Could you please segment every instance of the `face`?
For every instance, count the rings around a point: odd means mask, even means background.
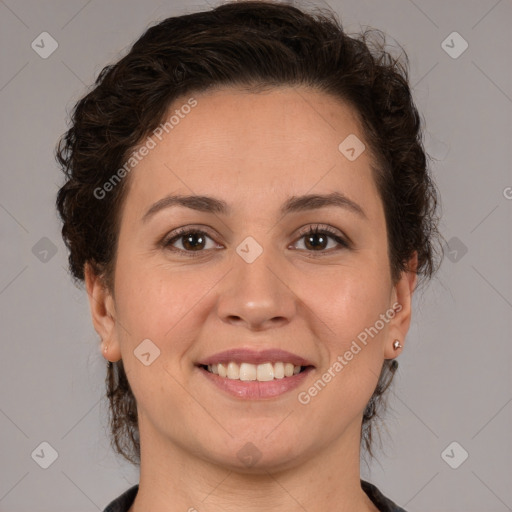
[[[169,132],[152,137],[155,144],[131,172],[119,233],[113,296],[102,297],[89,274],[88,283],[97,300],[91,302],[96,329],[109,346],[108,359],[122,360],[138,405],[141,442],[157,444],[160,450],[181,449],[201,459],[240,469],[252,458],[268,469],[287,468],[332,450],[350,437],[357,446],[362,413],[376,386],[384,358],[395,357],[393,339],[403,340],[409,325],[410,280],[403,278],[395,287],[391,281],[384,210],[372,176],[369,150],[350,160],[338,147],[349,136],[365,141],[353,109],[335,98],[306,89],[283,88],[257,94],[228,89],[192,95],[197,105],[183,109],[190,97],[175,102],[169,114],[180,111]],[[210,369],[219,373],[231,361],[242,364],[242,374],[263,380],[238,380],[235,364],[226,369],[228,378],[210,372],[199,364],[224,363]],[[280,362],[308,368],[293,376],[280,378]],[[168,196],[204,196],[203,200],[177,202]],[[96,307],[104,299],[106,315],[101,316]]]

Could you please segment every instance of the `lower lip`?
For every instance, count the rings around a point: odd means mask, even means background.
[[[214,374],[201,367],[197,367],[206,378],[220,389],[232,396],[237,398],[253,400],[273,398],[279,396],[296,388],[303,382],[314,368],[309,366],[302,372],[293,376],[280,379],[274,379],[271,381],[243,381],[236,379],[231,379]]]

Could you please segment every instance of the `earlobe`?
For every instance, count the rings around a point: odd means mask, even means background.
[[[101,277],[96,274],[89,263],[86,263],[84,268],[85,282],[89,303],[93,325],[95,330],[102,340],[102,352],[104,357],[110,361],[114,362],[121,359],[119,343],[117,336],[115,312],[115,304],[111,294]]]
[[[390,322],[389,329],[389,335],[384,348],[384,359],[392,359],[401,353],[407,333],[409,329],[412,316],[412,299],[417,281],[417,273],[416,275],[418,260],[416,251],[413,256],[409,261],[408,270],[403,272],[400,279],[394,287],[392,295],[392,307],[395,311],[394,316]]]

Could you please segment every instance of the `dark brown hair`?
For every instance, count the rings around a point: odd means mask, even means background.
[[[374,162],[373,173],[384,207],[388,233],[388,250],[392,280],[396,283],[411,257],[417,252],[419,281],[432,277],[436,269],[437,243],[441,237],[437,229],[437,192],[427,167],[427,157],[422,144],[421,122],[409,89],[407,54],[395,58],[387,51],[384,33],[371,28],[354,37],[345,34],[335,13],[324,9],[307,12],[292,6],[268,1],[247,1],[224,4],[212,10],[165,19],[145,32],[122,59],[101,71],[92,90],[76,104],[71,116],[71,126],[58,143],[56,157],[65,174],[65,182],[58,192],[56,203],[63,222],[62,235],[69,250],[69,268],[76,282],[84,282],[84,264],[89,263],[112,292],[117,239],[128,178],[123,178],[104,199],[95,194],[123,165],[131,151],[164,120],[171,102],[183,95],[207,90],[213,87],[241,87],[252,91],[281,86],[306,86],[324,92],[351,105],[359,117],[367,145]],[[123,362],[109,363],[106,382],[110,409],[111,440],[114,449],[132,463],[140,464],[140,447],[136,403],[124,370]],[[372,457],[372,422],[384,406],[383,396],[397,368],[396,360],[385,360],[378,384],[363,416],[361,440]]]

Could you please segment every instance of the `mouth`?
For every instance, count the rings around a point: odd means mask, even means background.
[[[256,365],[248,363],[239,363],[232,361],[225,364],[220,363],[208,365],[200,364],[196,366],[200,373],[212,387],[231,397],[238,399],[255,401],[276,398],[285,396],[298,387],[307,379],[309,374],[314,371],[315,367],[311,365],[305,366],[300,366],[290,363],[274,362],[276,363],[267,362]]]
[[[202,369],[221,378],[233,380],[266,382],[283,379],[287,379],[304,372],[308,369],[313,367],[312,365],[302,366],[287,362],[267,362],[260,364],[253,364],[245,362],[239,363],[232,361],[228,363],[211,364],[207,365],[203,364],[197,365]]]
[[[269,348],[257,351],[248,347],[240,347],[221,352],[201,360],[195,364],[201,375],[205,377],[208,383],[227,394],[237,398],[256,400],[277,397],[286,393],[299,386],[315,368],[312,362],[298,355],[284,350]]]

